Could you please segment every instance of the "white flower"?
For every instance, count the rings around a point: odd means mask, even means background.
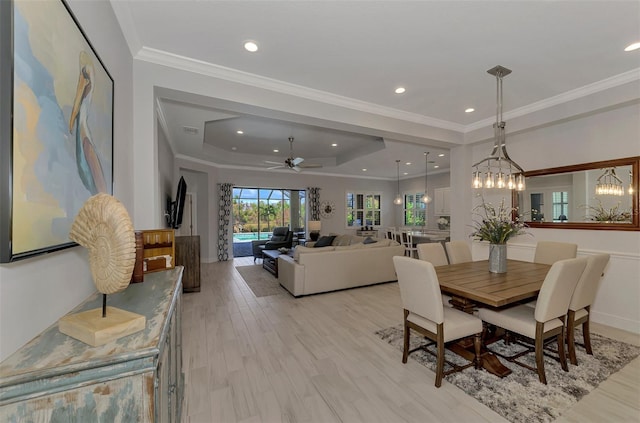
[[[437,221],[438,224],[441,225],[448,225],[449,223],[449,222],[446,218],[442,217],[440,217]]]

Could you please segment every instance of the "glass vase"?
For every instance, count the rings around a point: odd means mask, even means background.
[[[505,273],[507,270],[507,244],[490,244],[489,259],[489,271],[493,273]]]

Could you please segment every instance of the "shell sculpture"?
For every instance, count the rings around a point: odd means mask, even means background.
[[[95,286],[102,294],[112,294],[122,291],[129,285],[136,260],[134,228],[128,213],[123,204],[111,195],[101,193],[89,198],[81,208],[72,225],[69,238],[88,249],[90,266]]]

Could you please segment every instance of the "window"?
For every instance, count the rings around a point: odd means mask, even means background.
[[[377,193],[347,192],[346,197],[346,227],[378,226],[381,226],[381,194]]]
[[[559,222],[569,220],[568,205],[568,192],[552,192],[552,204],[553,222]]]
[[[426,204],[422,201],[423,193],[405,194],[403,206],[404,210],[404,226],[424,226],[426,223]]]
[[[234,234],[243,234],[259,239],[268,238],[275,227],[282,226],[288,226],[292,229],[305,227],[305,191],[278,189],[252,188],[233,188],[233,214]]]

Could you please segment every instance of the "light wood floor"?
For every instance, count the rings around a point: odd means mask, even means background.
[[[235,269],[233,261],[203,265],[201,293],[184,294],[183,306],[183,362],[186,382],[183,422],[195,423],[230,422],[506,422],[503,418],[445,380],[440,389],[434,388],[434,374],[412,360],[402,365],[400,352],[377,338],[373,331],[400,323],[402,315],[398,286],[392,283],[295,299],[288,294],[256,298]],[[558,421],[571,422],[640,422],[640,357],[585,397]],[[639,336],[593,324],[592,331],[640,345]],[[252,258],[235,259],[235,265],[253,264]]]

